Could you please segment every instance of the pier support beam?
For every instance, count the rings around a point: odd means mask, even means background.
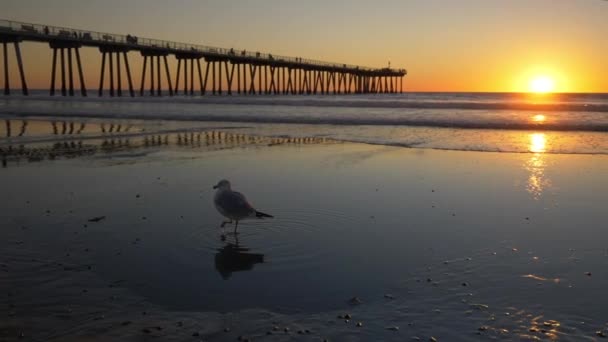
[[[122,53],[123,55],[124,62],[127,75],[128,84],[129,88],[129,92],[131,97],[134,97],[135,95],[134,91],[133,86],[129,64],[127,56],[127,53],[123,51]]]
[[[125,68],[128,83],[130,96],[133,97],[135,94],[133,88],[133,84],[127,55],[128,49],[123,47],[100,47],[100,51],[102,54],[102,59],[99,88],[98,93],[99,96],[103,96],[106,60],[109,67],[108,74],[109,72],[109,90],[110,96],[122,96],[122,79],[121,56],[124,62],[124,70]],[[115,64],[117,68],[113,68]]]
[[[206,66],[205,75],[201,90],[201,95],[203,95],[205,94],[208,82],[208,78],[210,66],[210,63],[208,62],[207,61]],[[200,73],[199,71],[199,75],[200,77]],[[200,72],[200,69],[199,70]]]
[[[232,85],[234,74],[235,68],[235,64],[231,64],[231,68],[229,69],[228,61],[224,61],[225,70],[226,74],[227,82],[227,93],[228,95],[232,95]]]
[[[193,96],[195,93],[195,66],[197,70],[198,82],[201,95],[205,95],[205,89],[210,65],[207,62],[207,68],[204,82],[200,63],[200,59],[204,56],[195,52],[191,53],[184,53],[175,55],[178,62],[174,91],[175,96],[179,94],[180,77],[182,76],[181,67],[183,63],[183,94]]]
[[[19,71],[22,87],[22,91],[23,95],[27,95],[29,94],[28,89],[26,82],[23,64],[21,55],[19,42],[14,42],[15,53],[16,55]]]
[[[146,80],[146,74],[150,74],[149,89],[149,96],[162,96],[162,87],[163,69],[161,64],[164,64],[164,71],[170,97],[173,96],[174,92],[172,88],[172,84],[167,59],[168,52],[152,50],[143,50],[139,52],[143,58],[144,56],[144,62],[142,68],[142,75],[140,87],[140,96],[145,96]],[[131,73],[127,72],[128,76]],[[127,64],[127,70],[129,69]]]
[[[3,50],[4,81],[4,95],[10,95],[9,69],[8,58],[8,44],[13,43],[20,78],[21,82],[22,94],[27,96],[29,93],[25,76],[24,68],[20,48],[20,44],[21,40],[17,37],[0,37],[0,42],[2,42]]]
[[[75,96],[74,83],[74,61],[73,54],[75,57],[82,97],[87,95],[87,94],[79,51],[81,46],[77,43],[51,42],[50,45],[53,51],[51,78],[51,83],[49,92],[52,97],[55,93],[56,72],[57,64],[57,55],[59,52],[60,73],[61,71],[61,96]],[[67,85],[66,82],[66,68],[67,70]]]
[[[8,55],[7,42],[3,42],[3,55],[4,75],[4,95],[10,95],[9,71],[8,66]]]

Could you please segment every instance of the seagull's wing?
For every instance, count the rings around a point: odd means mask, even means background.
[[[228,191],[223,191],[216,199],[216,205],[220,207],[227,216],[234,219],[240,219],[251,216],[255,214],[255,210],[247,200],[244,195],[238,192]]]

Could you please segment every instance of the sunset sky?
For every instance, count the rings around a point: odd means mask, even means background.
[[[608,92],[608,0],[514,0],[504,1],[482,0],[453,1],[423,0],[416,1],[394,0],[267,0],[263,1],[191,0],[164,1],[156,0],[103,1],[61,0],[2,0],[0,18],[12,20],[170,40],[307,58],[377,67],[392,66],[409,70],[404,85],[408,91],[529,91],[535,79],[543,77],[551,79],[553,92]],[[51,51],[46,44],[28,42],[23,45],[28,82],[31,88],[49,88]],[[99,77],[100,53],[88,47],[83,53],[88,88],[95,88]],[[142,59],[138,54],[131,52],[129,57],[137,71]],[[18,87],[18,74],[11,72],[12,87]],[[12,70],[16,70],[11,47]]]

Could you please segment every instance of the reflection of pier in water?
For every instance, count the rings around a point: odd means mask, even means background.
[[[133,125],[131,124],[122,122],[118,123],[111,123],[85,122],[74,120],[69,120],[63,121],[57,120],[53,121],[33,120],[30,121],[26,120],[5,119],[4,124],[0,128],[0,137],[12,138],[19,137],[25,137],[29,136],[42,135],[59,135],[63,136],[68,135],[91,134],[134,133],[142,130],[137,130],[133,131]]]
[[[43,121],[32,122],[31,125],[26,120],[6,120],[6,130],[3,134],[7,139],[3,144],[0,139],[0,156],[3,167],[7,167],[9,163],[30,162],[38,162],[46,160],[65,159],[92,156],[98,154],[108,154],[155,148],[172,148],[210,151],[249,146],[269,146],[291,144],[299,145],[329,143],[334,142],[330,139],[313,137],[297,138],[267,137],[249,135],[224,131],[208,130],[150,133],[143,133],[142,129],[121,123],[83,123],[75,121],[49,122],[51,131],[46,131]],[[31,133],[31,137],[38,135],[44,139],[40,141],[21,141],[13,136],[12,127],[20,127],[18,137],[27,139],[27,126],[37,126]]]

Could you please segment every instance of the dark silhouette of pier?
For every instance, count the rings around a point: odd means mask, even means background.
[[[231,95],[234,91],[239,94],[340,94],[397,93],[403,91],[403,78],[407,73],[405,69],[375,68],[335,63],[242,50],[213,47],[137,37],[130,34],[121,35],[4,20],[0,20],[0,41],[3,45],[4,67],[4,95],[10,95],[8,56],[8,46],[13,43],[20,77],[22,93],[28,96],[28,90],[20,47],[21,42],[27,41],[48,43],[53,52],[49,94],[55,95],[56,78],[60,79],[62,96],[75,96],[74,78],[77,71],[81,96],[87,96],[87,92],[79,49],[86,47],[98,48],[102,56],[98,93],[101,97],[107,88],[110,96],[123,96],[122,77],[126,77],[128,84],[128,95],[134,97],[138,91],[139,95],[162,96],[161,81],[165,78],[170,96],[179,94],[181,84],[184,95],[195,95],[195,81],[199,88],[200,96],[208,93],[222,95],[224,91],[221,86],[226,85],[225,94]],[[129,52],[138,52],[143,59],[142,75],[139,90],[135,89],[127,56]],[[171,54],[177,61],[177,69],[174,74],[169,67],[168,58]]]

